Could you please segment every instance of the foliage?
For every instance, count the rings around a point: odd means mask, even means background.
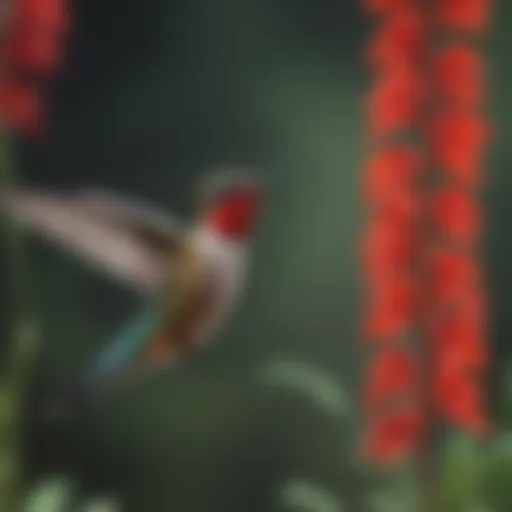
[[[512,509],[512,432],[498,429],[493,438],[485,444],[460,433],[451,433],[446,436],[439,462],[437,488],[439,493],[437,512],[506,512]],[[311,401],[318,405],[315,411],[341,423],[355,414],[349,405],[342,385],[320,368],[298,361],[279,360],[265,365],[261,374],[266,384],[293,391],[302,396],[304,400]],[[413,512],[421,509],[419,503],[419,481],[411,466],[407,464],[393,472],[377,473],[361,467],[359,471],[361,497],[367,509],[372,512]],[[289,510],[305,510],[318,512],[330,510],[343,511],[342,504],[332,494],[321,486],[306,480],[292,481],[283,488],[282,499]],[[332,414],[334,410],[344,414]]]
[[[80,496],[77,486],[67,478],[55,476],[41,481],[29,490],[22,506],[20,512],[121,512],[121,507],[117,501],[108,497],[102,497],[84,498]]]

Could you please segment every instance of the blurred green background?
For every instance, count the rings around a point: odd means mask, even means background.
[[[31,481],[48,474],[67,474],[85,494],[114,493],[128,512],[209,512],[370,510],[362,506],[364,495],[353,458],[360,353],[357,344],[359,297],[357,274],[357,240],[364,220],[359,199],[359,169],[364,156],[362,103],[367,77],[361,65],[361,49],[369,28],[355,0],[75,0],[73,4],[75,23],[66,70],[53,92],[51,128],[46,145],[23,144],[18,167],[26,183],[50,187],[102,186],[140,195],[185,217],[191,213],[193,184],[209,167],[227,164],[255,167],[270,185],[255,251],[255,262],[248,293],[237,316],[214,349],[176,370],[146,379],[67,425],[46,427],[38,414],[44,400],[70,383],[116,330],[138,310],[137,300],[66,257],[33,240],[29,247],[34,299],[43,323],[43,347],[35,378],[26,456]],[[487,195],[489,226],[487,245],[496,316],[494,338],[500,357],[492,376],[496,413],[508,428],[502,395],[512,323],[510,312],[512,244],[507,240],[510,212],[510,129],[512,77],[510,66],[512,4],[502,1],[490,49],[498,137],[489,166],[490,185]],[[3,307],[3,328],[10,322]],[[303,363],[320,369],[320,376]]]

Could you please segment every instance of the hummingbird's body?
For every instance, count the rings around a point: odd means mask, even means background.
[[[224,237],[211,227],[200,227],[193,231],[190,237],[179,251],[175,261],[173,286],[171,292],[164,290],[163,303],[163,316],[160,330],[153,343],[148,346],[148,357],[157,359],[168,350],[168,354],[177,356],[182,352],[211,340],[211,333],[217,331],[235,305],[244,282],[247,262],[247,247],[244,243]]]
[[[244,182],[221,188],[221,193],[208,200],[190,229],[184,229],[165,215],[134,200],[104,193],[84,193],[65,198],[20,191],[10,191],[3,194],[3,204],[10,213],[51,240],[80,255],[118,281],[124,281],[149,298],[148,307],[132,325],[109,344],[75,388],[56,404],[53,412],[61,413],[97,395],[99,391],[115,387],[133,374],[171,364],[212,341],[237,304],[245,279],[250,239],[259,204],[259,188],[252,182]]]

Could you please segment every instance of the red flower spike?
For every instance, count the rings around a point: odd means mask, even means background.
[[[25,133],[35,134],[40,130],[42,118],[42,105],[37,91],[33,88],[12,83],[4,83],[0,85],[0,117],[10,126]]]
[[[434,197],[432,202],[433,210],[433,217],[438,227],[439,231],[449,238],[465,246],[470,246],[474,244],[479,237],[482,223],[479,205],[471,198],[460,191],[455,189],[451,190],[448,189],[437,193]]]
[[[418,220],[422,207],[421,201],[414,188],[408,189],[400,189],[392,190],[391,188],[385,189],[380,189],[381,197],[374,197],[376,211],[384,215],[388,215],[393,219],[404,224],[412,223]],[[376,201],[380,199],[380,203]]]
[[[20,28],[26,28],[30,30],[42,30],[54,35],[61,34],[65,34],[69,31],[70,25],[69,13],[66,0],[16,0],[14,15],[14,25],[16,29]]]
[[[415,389],[417,370],[416,366],[411,354],[404,351],[396,350],[385,352],[378,355],[371,365],[367,377],[364,393],[364,400],[367,406],[374,406],[390,399],[398,395],[410,395]]]
[[[367,458],[387,464],[395,464],[409,455],[418,444],[423,432],[423,419],[417,410],[408,410],[404,411],[397,411],[387,417],[376,419],[370,427],[369,435],[366,442],[365,451]]]
[[[482,57],[476,52],[461,46],[451,46],[441,51],[436,57],[434,64],[434,81],[438,90],[444,99],[456,107],[474,109],[482,104],[484,97],[484,63]]]
[[[384,186],[388,183],[392,183],[393,188],[398,187],[403,185],[408,186],[413,183],[418,176],[421,166],[421,157],[416,150],[404,148],[389,148],[374,156],[369,162],[367,166],[367,173],[371,178],[371,180],[375,187],[380,185]]]
[[[423,86],[420,79],[411,71],[400,70],[387,75],[376,87],[370,96],[368,103],[369,115],[371,122],[370,128],[375,137],[385,137],[394,132],[415,124],[420,114],[424,95]]]
[[[369,227],[363,242],[362,254],[363,266],[368,274],[379,281],[387,280],[390,276],[394,276],[397,270],[403,268],[412,260],[416,249],[416,241],[417,233],[415,233],[414,224],[405,222],[400,222],[388,217],[380,217],[373,222]]]
[[[487,369],[490,362],[490,357],[485,344],[482,339],[475,338],[457,342],[448,343],[438,351],[437,356],[439,369],[443,372],[469,372],[473,373]]]
[[[458,297],[461,291],[465,290],[469,287],[473,288],[479,284],[480,276],[480,269],[476,261],[463,253],[452,250],[439,248],[432,253],[430,260],[430,274],[432,281],[433,294],[435,299],[449,300],[454,297]]]
[[[64,58],[64,49],[59,38],[53,36],[44,32],[32,30],[21,30],[13,32],[11,36],[7,38],[5,56],[11,67],[42,76],[50,74],[60,67]]]
[[[490,137],[490,128],[486,122],[472,115],[460,114],[448,114],[443,116],[439,116],[433,124],[431,130],[430,137],[432,149],[438,161],[448,175],[465,185],[474,186],[480,183],[481,162],[485,145]]]
[[[437,349],[441,350],[446,347],[454,345],[459,346],[479,340],[483,331],[483,326],[480,320],[477,318],[464,315],[459,313],[449,316],[440,316],[433,324],[430,331],[431,335],[431,339]]]
[[[384,210],[405,220],[414,218],[419,209],[418,200],[415,191],[416,180],[419,174],[421,161],[419,155],[412,150],[400,148],[386,150],[372,158],[368,163],[365,170],[364,194],[367,201],[378,209]]]
[[[438,376],[436,387],[436,394],[440,410],[444,417],[451,421],[456,425],[476,434],[487,434],[489,427],[489,423],[484,411],[484,396],[478,382],[477,383],[467,375],[450,373],[452,374]]]
[[[442,316],[441,320],[451,323],[457,324],[460,322],[466,323],[469,328],[470,326],[473,332],[485,332],[488,327],[488,309],[487,296],[482,284],[474,287],[468,286],[464,288],[461,287],[456,293],[452,293],[448,298],[438,294],[434,296],[436,309]],[[435,331],[438,327],[440,319],[437,318],[431,322],[430,327]]]
[[[412,323],[409,316],[402,315],[397,311],[390,307],[386,309],[376,309],[371,313],[369,318],[363,328],[364,338],[373,342],[384,343],[389,342],[404,334],[408,329],[412,328]]]
[[[488,320],[488,296],[482,288],[483,287],[467,288],[464,293],[459,298],[459,308],[460,314],[475,321],[479,322],[483,329],[487,328]]]
[[[460,30],[479,33],[485,31],[489,28],[490,18],[491,0],[437,0],[435,7],[436,12],[435,17],[438,24],[447,29]]]
[[[407,67],[415,64],[424,50],[426,41],[426,30],[424,17],[420,9],[415,8],[403,9],[385,23],[375,37],[368,46],[366,58],[371,68],[390,70],[399,67]]]
[[[365,10],[370,13],[380,15],[387,14],[398,11],[400,9],[406,7],[410,7],[414,5],[416,0],[366,0],[364,4]]]
[[[392,279],[387,282],[379,283],[377,287],[373,290],[372,302],[368,319],[365,328],[365,333],[368,340],[375,341],[383,341],[391,339],[395,339],[406,332],[411,326],[411,322],[415,311],[417,299],[417,292],[416,283],[412,280],[405,277]]]
[[[43,105],[38,88],[42,79],[46,78],[62,64],[64,36],[69,30],[69,16],[66,0],[11,0],[12,16],[5,23],[3,29],[3,44],[0,50],[0,59],[3,64],[3,74],[1,78],[4,82],[0,84],[0,115],[8,127],[33,136],[41,136],[43,127]],[[17,80],[30,80],[30,87],[21,82]]]
[[[490,362],[487,348],[484,337],[484,330],[482,324],[476,318],[466,317],[460,313],[450,317],[444,317],[438,320],[437,324],[431,332],[430,339],[435,351],[438,371],[444,375],[468,371],[482,370],[486,368]]]

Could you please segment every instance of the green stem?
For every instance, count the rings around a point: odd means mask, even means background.
[[[21,495],[22,486],[23,436],[25,430],[26,406],[27,397],[38,352],[39,338],[37,330],[37,323],[30,297],[30,279],[24,251],[23,234],[14,221],[6,220],[5,226],[6,273],[8,281],[9,307],[8,311],[10,324],[8,366],[0,391],[0,511],[11,512],[17,510]],[[15,184],[15,165],[13,155],[13,145],[8,134],[1,131],[0,136],[0,188]]]

